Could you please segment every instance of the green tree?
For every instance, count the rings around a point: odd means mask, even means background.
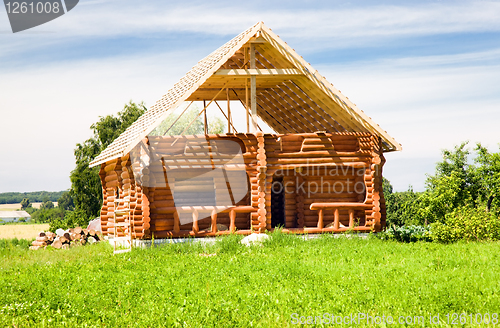
[[[437,163],[435,174],[427,176],[426,189],[423,193],[414,193],[411,189],[404,193],[393,192],[389,180],[384,180],[384,193],[386,201],[388,223],[398,225],[421,224],[438,222],[442,224],[446,221],[453,222],[453,217],[461,213],[460,217],[467,217],[462,213],[469,213],[472,209],[483,208],[497,212],[500,208],[500,200],[498,196],[500,192],[500,153],[491,153],[480,144],[476,145],[475,151],[477,155],[472,165],[469,157],[472,153],[467,147],[467,141],[450,150],[443,150],[443,160]]]
[[[42,209],[50,209],[54,208],[53,202],[49,200],[48,200],[44,202],[43,202],[41,206]]]
[[[67,210],[69,211],[74,209],[74,203],[73,198],[71,194],[71,191],[67,191],[62,194],[62,196],[57,200],[58,204],[58,207],[63,208],[61,209]]]
[[[31,217],[34,222],[41,223],[47,223],[55,219],[63,220],[63,219],[65,215],[66,214],[64,210],[60,208],[52,208],[48,209],[46,208],[42,208],[33,212],[31,215]]]
[[[30,202],[29,198],[24,198],[21,202],[21,207],[23,210],[27,209],[27,208],[32,206],[31,202]]]
[[[425,223],[419,214],[419,208],[420,204],[419,199],[422,193],[414,192],[411,185],[407,191],[399,192],[393,192],[393,188],[389,180],[383,177],[383,191],[386,204],[387,226],[389,227],[393,226],[416,225]]]
[[[475,149],[477,153],[477,156],[474,163],[479,164],[474,168],[475,182],[477,184],[478,196],[484,201],[486,201],[488,210],[492,208],[500,209],[500,153],[491,153],[478,142]]]
[[[145,112],[146,108],[142,102],[137,104],[130,101],[116,116],[110,115],[100,118],[99,121],[90,126],[94,135],[82,143],[78,143],[74,152],[76,160],[76,167],[71,173],[70,178],[72,185],[70,192],[74,203],[75,213],[80,216],[84,216],[86,221],[91,218],[98,216],[102,202],[102,192],[101,183],[99,175],[99,167],[89,168],[90,162],[94,159],[114,140]],[[80,222],[80,219],[71,219],[76,222]]]

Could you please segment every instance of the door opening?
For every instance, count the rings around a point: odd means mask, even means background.
[[[283,177],[273,177],[273,180],[271,190],[271,228],[281,227],[285,228],[285,195],[283,181]]]

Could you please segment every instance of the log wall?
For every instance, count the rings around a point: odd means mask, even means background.
[[[197,136],[170,136],[145,138],[130,154],[101,165],[100,175],[103,188],[103,205],[101,211],[102,230],[104,234],[113,229],[114,200],[118,193],[122,197],[130,197],[134,225],[132,229],[134,238],[161,238],[182,235],[211,235],[212,220],[225,227],[230,227],[230,216],[228,210],[215,214],[210,211],[199,211],[196,230],[192,222],[193,213],[178,212],[179,222],[174,215],[176,206],[227,205],[228,199],[227,190],[231,190],[230,195],[244,195],[235,201],[237,206],[251,206],[253,210],[235,211],[235,228],[241,233],[270,230],[272,214],[271,205],[273,180],[280,180],[285,189],[283,207],[285,228],[300,232],[318,226],[318,212],[310,209],[311,204],[317,202],[350,202],[370,204],[371,209],[355,211],[355,216],[360,226],[380,230],[385,224],[385,202],[382,191],[382,167],[385,162],[382,151],[380,138],[369,133],[339,133],[335,134],[315,133],[284,135],[275,135],[258,133]],[[225,151],[226,144],[218,140],[229,141],[241,148],[241,164],[227,163],[235,149]],[[220,176],[206,177],[209,171],[225,163],[224,178]],[[333,211],[324,210],[324,227],[328,226],[333,220]],[[340,223],[347,226],[349,221],[347,210],[340,210]],[[183,199],[184,195],[195,195],[200,204],[192,203],[193,199]],[[207,181],[212,181],[215,190],[211,190]],[[228,179],[235,183],[227,184]]]

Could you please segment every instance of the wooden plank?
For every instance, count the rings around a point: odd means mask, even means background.
[[[284,107],[269,93],[263,93],[259,95],[259,99],[268,106],[269,113],[275,117],[279,117],[282,122],[286,122],[292,128],[288,133],[300,133],[311,132],[304,129],[304,125],[300,121],[299,117],[296,117],[295,113],[289,111]]]
[[[281,97],[281,101],[290,107],[288,111],[295,111],[299,114],[305,118],[312,116],[314,120],[307,119],[310,125],[314,127],[311,132],[320,131],[330,131],[335,132],[331,125],[328,129],[328,124],[326,127],[324,126],[325,120],[324,118],[314,114],[312,111],[307,111],[289,95],[289,93],[285,91],[280,87],[275,88],[270,89],[277,94],[277,96]]]
[[[266,76],[266,79],[268,75],[275,76],[284,76],[297,75],[302,74],[298,69],[292,68],[267,69],[266,69],[252,68],[254,69],[220,69],[214,73],[214,75],[225,76],[233,76],[245,78],[249,76]]]
[[[342,126],[329,115],[325,115],[326,113],[317,103],[293,83],[291,82],[285,82],[284,84],[290,91],[291,96],[299,102],[300,101],[304,102],[310,109],[314,112],[313,117],[317,117],[318,116],[327,121],[333,129],[331,133],[347,131]]]
[[[369,131],[381,136],[387,143],[393,146],[394,150],[402,150],[401,145],[361,110],[329,82],[322,76],[308,63],[266,26],[261,25],[262,37],[268,41],[278,51],[298,68],[303,68],[303,73],[321,90],[329,96],[329,98],[335,101],[339,107],[343,107],[344,104],[348,113],[364,122],[358,121],[358,123],[368,129]]]

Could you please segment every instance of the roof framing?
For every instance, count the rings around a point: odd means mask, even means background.
[[[323,131],[330,132],[370,132],[380,136],[383,142],[384,151],[393,151],[403,149],[393,138],[338,90],[263,23],[259,22],[240,34],[200,61],[155,104],[105,149],[90,165],[95,166],[125,155],[129,152],[146,136],[167,118],[170,112],[186,101],[207,100],[238,100],[244,104],[246,92],[250,86],[249,80],[255,79],[255,93],[257,115],[278,133],[297,133]],[[255,61],[254,67],[250,52],[252,47]],[[226,87],[226,92],[219,92]]]

